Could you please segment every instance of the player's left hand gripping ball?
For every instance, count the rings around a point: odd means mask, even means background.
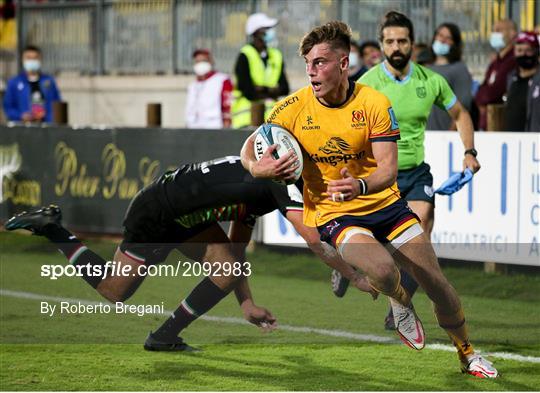
[[[301,176],[303,168],[303,160],[302,151],[299,144],[291,133],[285,129],[275,124],[267,124],[265,123],[258,128],[254,144],[254,151],[256,159],[260,160],[269,147],[273,145],[278,145],[277,149],[272,154],[274,159],[278,160],[289,152],[293,153],[294,159],[290,165],[290,169],[294,169],[291,174],[290,178],[285,180],[275,179],[274,181],[283,184],[294,184]]]

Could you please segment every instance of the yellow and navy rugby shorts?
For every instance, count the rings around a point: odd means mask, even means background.
[[[405,200],[399,199],[398,201],[380,210],[370,214],[362,216],[345,215],[332,220],[318,227],[320,235],[321,241],[325,242],[337,249],[340,244],[345,243],[350,236],[355,233],[362,233],[373,237],[383,244],[392,243],[404,243],[422,232],[420,225],[420,220],[416,214],[409,208]]]

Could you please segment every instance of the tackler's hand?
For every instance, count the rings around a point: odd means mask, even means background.
[[[250,304],[243,308],[244,318],[249,322],[261,328],[262,332],[271,332],[277,328],[277,320],[270,311],[263,307],[256,306],[255,304]]]

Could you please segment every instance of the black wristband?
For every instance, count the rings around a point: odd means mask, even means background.
[[[368,188],[367,183],[364,179],[361,178],[359,179],[358,180],[360,192],[360,195],[366,195],[368,192]]]
[[[476,158],[478,153],[477,154],[477,150],[473,148],[465,150],[464,155],[470,154],[471,155]]]

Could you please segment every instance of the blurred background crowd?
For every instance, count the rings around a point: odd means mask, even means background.
[[[524,131],[527,127],[527,116],[539,111],[538,38],[540,31],[540,4],[534,0],[311,0],[42,0],[24,1],[2,0],[0,4],[0,90],[3,96],[3,121],[51,122],[52,101],[68,101],[70,123],[82,125],[100,124],[130,126],[145,125],[144,109],[148,103],[157,102],[162,106],[162,125],[167,127],[214,128],[238,128],[250,125],[238,114],[245,113],[247,102],[268,107],[275,100],[306,84],[304,60],[296,54],[301,37],[314,26],[329,20],[341,20],[351,25],[354,41],[350,58],[350,76],[353,81],[383,59],[379,46],[377,29],[382,16],[389,10],[400,10],[411,18],[417,31],[413,60],[442,74],[473,117],[476,130],[488,130],[489,105],[499,106],[497,127],[501,130]],[[446,114],[434,109],[426,129],[446,130],[455,128]],[[277,66],[274,76],[270,74],[262,89],[252,65],[259,55],[268,71]]]

